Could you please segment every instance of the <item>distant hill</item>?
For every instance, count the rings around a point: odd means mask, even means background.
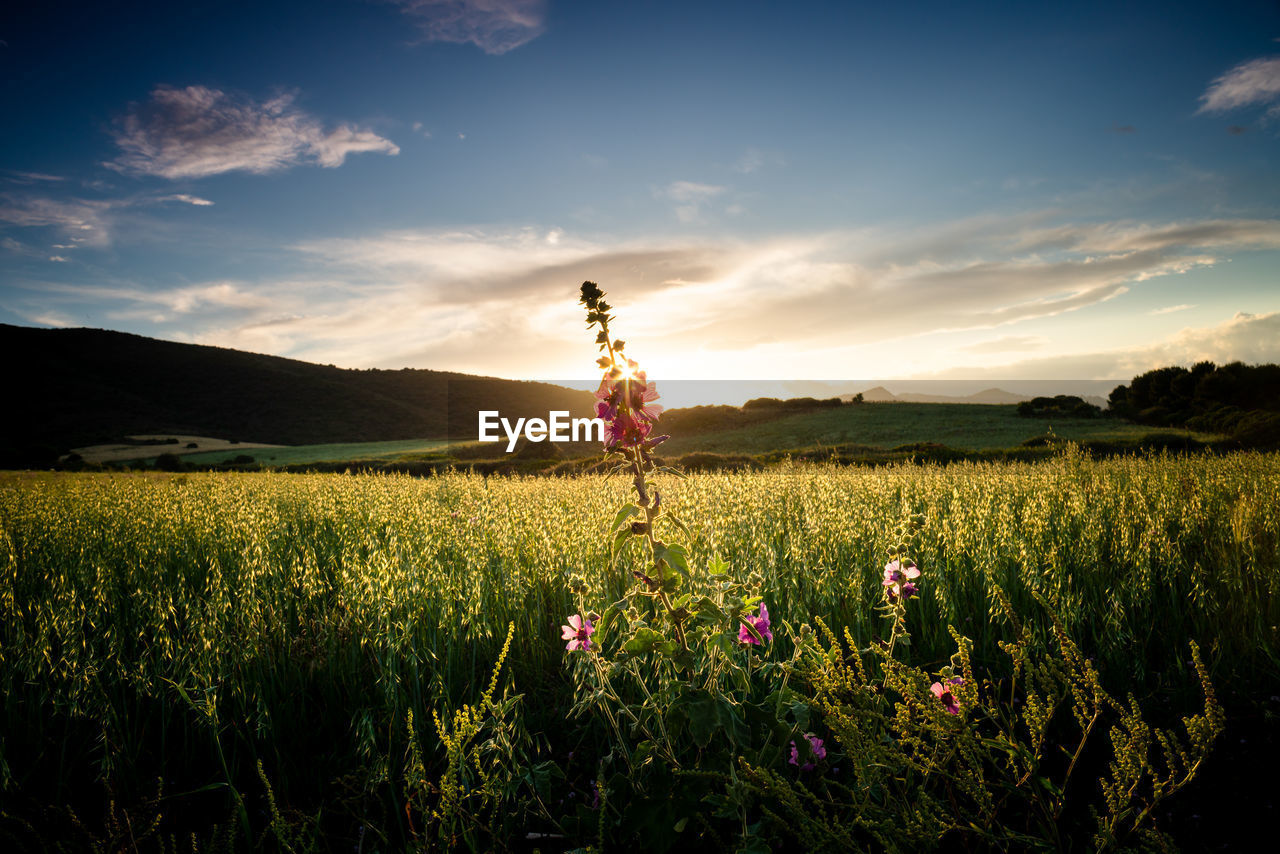
[[[861,392],[863,402],[895,402],[1011,405],[1030,400],[1033,396],[1009,392],[998,388],[991,388],[962,396],[906,392],[894,394],[883,386],[877,386]],[[1085,399],[1096,404],[1105,405],[1105,401],[1100,398],[1090,396]],[[847,394],[840,396],[845,400],[852,400],[856,395]]]
[[[591,415],[592,394],[552,385],[427,370],[352,370],[216,347],[168,342],[120,332],[92,329],[41,329],[0,324],[0,354],[6,366],[7,414],[0,429],[0,450],[12,454],[23,448],[63,449],[118,440],[132,434],[191,434],[284,445],[425,438],[475,438],[477,409],[497,409],[505,416],[544,416],[550,409],[565,409],[577,416]]]

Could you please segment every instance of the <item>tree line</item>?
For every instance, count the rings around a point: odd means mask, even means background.
[[[1280,446],[1280,364],[1247,365],[1238,361],[1220,366],[1204,360],[1190,368],[1175,366],[1156,369],[1137,376],[1127,385],[1117,386],[1109,396],[1110,414],[1144,424],[1179,427],[1205,432],[1225,434],[1244,445],[1259,447]]]

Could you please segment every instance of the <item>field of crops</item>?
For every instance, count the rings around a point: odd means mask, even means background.
[[[1154,429],[1118,419],[1065,417],[1043,418],[1018,417],[1015,405],[1002,405],[893,402],[853,405],[798,414],[742,428],[711,433],[675,435],[663,451],[672,454],[707,452],[758,454],[776,451],[854,445],[882,448],[929,442],[966,450],[985,450],[1017,447],[1028,440],[1044,437],[1049,430],[1059,438],[1080,442],[1093,441],[1135,445]],[[1163,433],[1205,441],[1219,437],[1182,430],[1168,430]]]
[[[59,841],[74,849],[212,850],[227,849],[385,851],[453,845],[553,850],[646,842],[656,849],[695,842],[713,848],[796,843],[767,774],[801,774],[786,761],[786,737],[766,750],[731,708],[754,694],[752,685],[725,690],[730,749],[749,757],[763,776],[698,763],[718,738],[672,711],[668,724],[685,719],[697,747],[669,758],[679,780],[699,778],[697,801],[658,797],[636,770],[651,762],[643,743],[624,757],[611,735],[628,727],[596,715],[569,716],[586,685],[588,652],[566,653],[560,627],[574,613],[602,612],[633,586],[641,551],[632,548],[611,566],[608,523],[629,492],[625,479],[227,474],[0,474],[0,848],[36,851]],[[751,679],[781,679],[796,732],[823,733],[833,758],[811,774],[848,775],[853,753],[835,768],[841,733],[788,669],[802,624],[846,629],[859,646],[881,638],[884,553],[902,519],[923,513],[915,555],[924,573],[907,615],[912,665],[936,673],[957,648],[947,626],[972,639],[972,666],[992,672],[993,686],[1010,671],[1001,643],[1019,637],[994,592],[1002,589],[1038,649],[1053,645],[1052,611],[1115,696],[1133,695],[1162,727],[1198,710],[1203,701],[1188,645],[1197,641],[1231,728],[1253,725],[1280,686],[1280,455],[1092,460],[1070,453],[1050,463],[888,467],[871,470],[797,465],[761,473],[662,478],[664,506],[685,521],[693,586],[710,589],[705,567],[716,556],[765,599],[773,626],[773,642],[732,652]],[[964,828],[927,832],[912,824],[903,837],[945,844]],[[679,667],[658,662],[646,693],[681,678]],[[1099,787],[1083,777],[1073,784],[1084,816]],[[872,849],[895,838],[878,825],[865,830]],[[1229,778],[1211,755],[1202,772]],[[594,640],[610,652],[610,632],[601,627]],[[755,779],[755,801],[737,794]],[[479,804],[468,820],[454,807]]]

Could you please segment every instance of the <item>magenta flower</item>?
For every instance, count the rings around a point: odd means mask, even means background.
[[[917,586],[909,580],[918,578],[921,573],[914,563],[908,562],[904,565],[900,565],[900,561],[896,558],[885,565],[883,585],[886,589],[886,594],[891,602],[896,602],[900,595],[904,599],[910,598],[918,592]]]
[[[660,439],[649,439],[653,424],[659,417],[664,407],[651,403],[659,398],[655,383],[648,381],[644,371],[639,371],[637,363],[628,358],[625,370],[610,369],[604,376],[595,394],[597,398],[596,415],[606,423],[605,447],[637,447],[643,445],[656,445]]]
[[[945,684],[938,682],[933,683],[930,688],[931,692],[941,701],[947,712],[954,715],[959,714],[960,706],[949,686],[959,686],[964,684],[964,680],[959,677],[954,677],[944,680]]]
[[[769,616],[765,604],[761,602],[759,610],[759,616],[754,616],[745,615],[740,618],[744,624],[740,626],[738,641],[742,643],[752,645],[760,645],[760,643],[747,627],[747,623],[754,627],[762,639],[767,642],[772,642]]]
[[[612,420],[606,422],[606,431],[604,443],[606,448],[619,447],[635,447],[644,443],[652,430],[652,424],[642,419],[636,419],[630,412],[624,411],[616,414]]]
[[[567,640],[566,650],[570,651],[581,650],[591,651],[595,646],[590,636],[595,630],[590,618],[575,614],[568,618],[569,625],[562,626],[562,639]]]
[[[823,740],[811,734],[806,734],[805,738],[809,741],[810,751],[816,760],[824,760],[827,754]],[[798,765],[803,773],[812,770],[816,766],[811,762],[806,762],[802,765],[799,765],[799,752],[796,744],[793,740],[790,744],[790,753],[789,764]]]
[[[648,381],[646,372],[638,370],[638,364],[633,360],[628,359],[625,369],[616,375],[612,369],[605,374],[596,393],[598,416],[608,420],[621,410],[629,410],[645,420],[656,421],[663,410],[663,406],[650,404],[659,398],[655,383]]]

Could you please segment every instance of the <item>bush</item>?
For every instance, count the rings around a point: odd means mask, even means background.
[[[156,470],[172,472],[179,472],[184,471],[188,468],[178,455],[171,453],[165,453],[158,456],[155,461],[154,466]]]

